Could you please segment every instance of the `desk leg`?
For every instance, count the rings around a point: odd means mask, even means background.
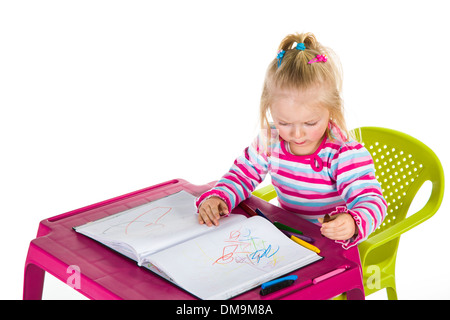
[[[43,287],[45,274],[45,271],[36,265],[31,263],[28,263],[25,268],[24,278],[23,297],[24,300],[41,300],[42,298]]]
[[[346,296],[347,300],[365,300],[365,296],[364,291],[358,288],[355,288],[346,292]]]

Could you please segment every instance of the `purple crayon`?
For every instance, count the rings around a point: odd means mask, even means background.
[[[301,239],[309,243],[314,243],[315,240],[312,238],[304,235],[300,235],[300,234],[288,231],[283,230],[279,230],[281,231],[287,236],[290,238],[293,234],[296,237]]]

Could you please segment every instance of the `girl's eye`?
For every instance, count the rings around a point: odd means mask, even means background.
[[[310,123],[306,123],[307,126],[313,126],[317,124],[319,122],[314,122]]]
[[[288,124],[287,123],[279,122],[279,125],[283,126],[287,126]]]

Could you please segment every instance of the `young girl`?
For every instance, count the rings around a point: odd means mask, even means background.
[[[196,202],[199,215],[199,222],[209,226],[218,224],[221,217],[226,216],[242,201],[248,198],[269,172],[276,191],[280,206],[290,212],[315,223],[322,223],[321,231],[323,235],[340,243],[347,249],[365,239],[378,227],[385,217],[387,205],[382,195],[381,188],[375,177],[373,161],[367,150],[351,138],[345,122],[341,97],[341,73],[337,59],[330,49],[323,47],[311,33],[289,35],[280,43],[278,56],[269,64],[264,83],[260,107],[261,133],[234,163],[229,172],[224,175],[213,188],[199,197]],[[323,215],[333,213],[333,220],[323,224]],[[269,123],[269,115],[273,121]]]

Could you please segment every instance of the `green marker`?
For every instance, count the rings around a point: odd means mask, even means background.
[[[278,229],[287,231],[303,235],[303,232],[302,232],[298,230],[285,225],[279,222],[276,221],[273,223]]]

